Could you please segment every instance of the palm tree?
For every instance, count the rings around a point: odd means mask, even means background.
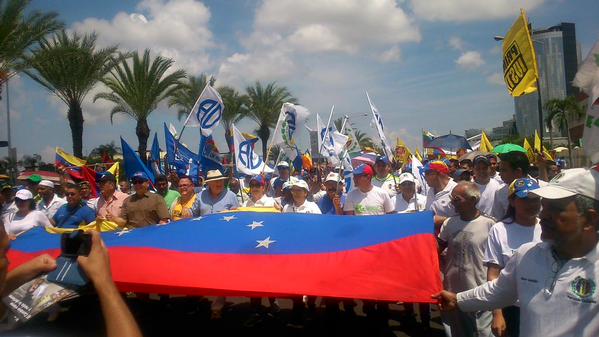
[[[545,108],[548,113],[546,121],[550,136],[554,122],[560,130],[566,130],[567,135],[568,149],[570,163],[572,163],[571,144],[571,138],[569,124],[570,121],[578,119],[583,115],[583,111],[576,100],[574,96],[569,96],[564,99],[551,99],[545,104]],[[550,138],[551,146],[553,148],[553,142],[552,137]]]
[[[270,128],[275,128],[282,104],[286,102],[293,103],[297,103],[297,100],[294,98],[286,87],[277,85],[275,81],[264,86],[259,82],[255,82],[255,85],[246,87],[246,91],[248,98],[248,103],[249,117],[253,119],[258,125],[257,134],[262,143],[263,157],[266,157],[267,151],[267,144],[271,133]]]
[[[109,143],[100,145],[95,148],[90,152],[89,157],[102,157],[105,152],[109,157],[113,158],[116,154],[120,154],[121,152],[120,146],[119,148],[113,140]]]
[[[46,35],[62,28],[63,24],[55,19],[59,16],[55,13],[44,13],[37,11],[31,11],[28,15],[24,15],[31,0],[0,0],[0,86],[13,75],[24,67],[23,58],[36,43],[40,41]]]
[[[186,82],[181,85],[180,89],[174,92],[168,102],[168,106],[171,107],[175,104],[178,108],[177,115],[179,121],[183,118],[187,117],[201,93],[205,87],[208,80],[207,76],[203,73],[198,76],[189,76]],[[211,83],[212,85],[215,79],[211,78]]]
[[[68,107],[67,117],[71,131],[74,156],[82,158],[83,127],[84,121],[82,107],[82,103],[88,93],[118,62],[115,54],[117,50],[116,46],[100,49],[96,48],[97,35],[93,34],[88,34],[81,36],[76,33],[69,35],[63,30],[50,39],[41,39],[39,48],[33,52],[32,56],[26,58],[26,63],[33,69],[24,72],[63,101]]]
[[[224,86],[217,89],[220,94],[225,108],[221,119],[225,132],[225,137],[230,150],[232,149],[233,140],[231,130],[231,125],[238,122],[244,118],[248,111],[247,105],[248,103],[248,97],[245,95],[241,95],[233,88],[226,86]]]
[[[169,74],[169,70],[173,64],[174,60],[160,56],[151,59],[150,50],[146,49],[141,57],[137,51],[131,53],[132,60],[123,59],[118,66],[114,67],[109,76],[103,79],[103,83],[112,91],[95,95],[94,101],[98,99],[104,99],[114,103],[115,105],[111,112],[111,124],[116,113],[123,113],[136,120],[136,133],[138,140],[138,152],[142,160],[146,162],[147,141],[150,135],[150,129],[147,122],[148,117],[160,102],[171,97],[181,86],[181,81],[186,75],[183,70],[177,70]]]
[[[366,147],[374,147],[374,143],[371,137],[370,137],[365,133],[357,129],[355,129],[355,134],[356,140],[361,148],[363,149]]]

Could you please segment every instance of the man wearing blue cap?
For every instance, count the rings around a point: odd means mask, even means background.
[[[389,159],[385,156],[378,156],[375,162],[374,168],[375,174],[372,180],[372,184],[377,187],[381,188],[387,192],[391,198],[395,197],[397,193],[396,184],[396,178],[390,173],[391,169]]]
[[[120,226],[139,227],[143,227],[159,223],[162,224],[168,223],[170,216],[164,198],[157,194],[149,192],[149,179],[145,173],[140,171],[135,173],[132,178],[135,193],[126,199],[123,206],[120,218],[114,219]]]

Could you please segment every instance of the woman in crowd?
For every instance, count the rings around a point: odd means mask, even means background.
[[[541,230],[538,216],[541,206],[540,198],[529,192],[540,187],[534,179],[526,178],[520,178],[513,181],[509,187],[509,205],[504,219],[493,226],[489,234],[484,261],[488,267],[487,280],[493,280],[499,277],[500,272],[514,252],[522,245],[529,242],[540,242]],[[503,309],[493,310],[492,332],[497,336],[505,336],[514,337],[519,335],[519,307],[511,306]]]
[[[243,205],[245,207],[275,207],[275,200],[265,194],[265,189],[266,181],[264,177],[260,175],[258,175],[251,178],[249,182],[250,192],[249,199],[246,200]]]
[[[23,189],[17,192],[15,196],[15,203],[18,210],[7,214],[6,213],[3,219],[5,226],[6,233],[11,237],[15,237],[24,232],[34,227],[38,226],[51,227],[50,221],[45,214],[40,211],[35,210],[35,204],[32,193],[29,190]]]
[[[283,211],[285,213],[302,213],[321,214],[320,209],[316,203],[307,200],[309,192],[309,188],[307,183],[303,180],[295,180],[291,182],[290,189],[293,201],[289,203],[284,206]]]

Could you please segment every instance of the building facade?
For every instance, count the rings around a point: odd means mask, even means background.
[[[547,134],[545,119],[547,115],[543,107],[550,99],[563,99],[568,96],[576,94],[576,88],[571,85],[577,71],[580,60],[580,51],[576,40],[575,23],[560,23],[562,24],[541,30],[533,30],[532,35],[533,43],[536,53],[539,71],[541,94],[542,112],[539,113],[538,92],[514,98],[516,123],[519,134],[523,136],[532,136],[535,130],[539,130],[541,117],[544,125],[540,133]],[[554,135],[561,136],[560,131],[554,129]]]

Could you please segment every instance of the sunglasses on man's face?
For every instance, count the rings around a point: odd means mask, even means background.
[[[139,181],[133,181],[134,186],[135,185],[140,184],[142,184],[146,181],[137,180]]]

